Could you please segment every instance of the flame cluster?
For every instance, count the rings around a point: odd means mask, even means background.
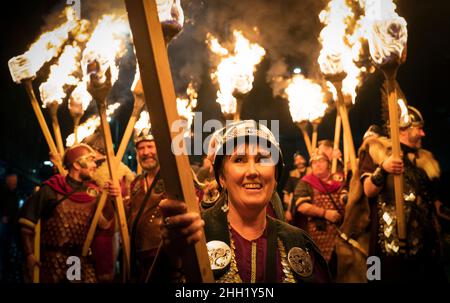
[[[83,29],[82,28],[75,18],[75,12],[72,7],[67,7],[63,13],[65,16],[66,21],[51,31],[46,32],[39,37],[37,41],[33,43],[25,53],[10,60],[9,65],[12,77],[15,82],[20,83],[21,80],[35,77],[38,70],[47,62],[59,54],[64,44],[69,38],[69,34],[76,34],[77,30]]]
[[[294,122],[299,122],[308,121],[312,122],[323,117],[327,108],[327,104],[324,102],[325,98],[325,95],[320,85],[306,78],[302,74],[293,76],[288,82],[288,85],[285,89],[285,95],[289,102],[289,107],[292,118]]]
[[[88,119],[83,123],[79,125],[78,130],[78,141],[80,142],[85,138],[93,134],[95,131],[100,125],[101,121],[100,122],[100,117],[96,115],[94,115]],[[106,111],[106,113],[108,120],[109,121],[111,117],[117,109],[118,108],[120,107],[120,103],[115,103],[109,105]],[[66,146],[69,147],[73,145],[75,141],[75,136],[72,132],[66,139]]]
[[[319,56],[318,61],[322,72],[325,76],[332,77],[345,75],[342,85],[342,90],[345,95],[350,96],[353,104],[356,97],[356,89],[360,83],[362,69],[355,64],[359,57],[362,47],[363,33],[361,29],[361,23],[355,20],[356,16],[347,0],[331,0],[328,4],[327,8],[321,12],[319,16],[321,23],[325,25],[320,34],[319,40],[322,44],[322,49]],[[337,98],[336,92],[334,87],[331,83],[327,83],[330,90],[333,94],[335,99]]]
[[[361,0],[365,10],[364,24],[368,39],[371,56],[376,65],[381,66],[395,61],[400,62],[407,43],[407,23],[405,19],[399,16],[396,12],[396,7],[392,0]]]
[[[84,77],[88,76],[92,72],[98,72],[102,83],[105,79],[105,73],[109,67],[110,68],[111,74],[111,83],[114,84],[118,77],[118,59],[124,55],[126,48],[124,37],[129,31],[129,26],[125,17],[119,17],[112,15],[104,15],[99,21],[88,42],[83,52],[81,63]],[[99,65],[99,69],[94,71],[89,71],[88,69],[89,65],[96,61]]]
[[[176,99],[177,103],[177,110],[179,115],[182,119],[186,121],[184,128],[185,130],[185,137],[189,136],[192,123],[195,114],[193,110],[197,105],[197,99],[198,95],[196,91],[192,82],[188,86],[186,90],[187,98],[181,98],[179,97]]]
[[[266,52],[259,44],[252,43],[243,36],[242,32],[236,30],[232,33],[235,39],[234,51],[232,52],[220,45],[217,39],[212,34],[208,33],[207,42],[212,53],[219,57],[219,62],[216,71],[211,74],[211,78],[218,83],[219,87],[216,101],[221,105],[221,109],[224,114],[232,114],[236,112],[237,108],[237,103],[234,93],[246,94],[253,88],[254,74],[256,69],[256,65],[260,63]]]

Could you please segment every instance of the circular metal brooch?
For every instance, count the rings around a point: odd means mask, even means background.
[[[231,249],[226,243],[221,241],[214,240],[208,242],[207,245],[208,254],[211,267],[212,270],[216,270],[225,268],[231,261]]]
[[[291,268],[300,276],[305,278],[311,276],[313,271],[313,266],[311,257],[308,252],[298,247],[294,247],[292,248],[291,248],[288,254],[288,261]]]

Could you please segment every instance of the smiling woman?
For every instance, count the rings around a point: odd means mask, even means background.
[[[165,247],[173,262],[182,268],[183,264],[177,259],[184,247],[199,240],[204,228],[211,267],[217,282],[329,282],[328,267],[318,248],[304,231],[289,225],[268,215],[267,209],[283,167],[282,155],[278,143],[272,133],[267,127],[251,120],[229,124],[221,133],[213,163],[216,178],[223,193],[216,204],[202,214],[204,220],[196,213],[186,212],[182,202],[171,200],[163,200],[160,205],[164,218],[162,233]]]

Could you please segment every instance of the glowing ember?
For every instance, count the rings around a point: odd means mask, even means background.
[[[322,48],[318,60],[322,73],[327,76],[334,76],[345,73],[346,76],[342,84],[342,90],[345,95],[349,95],[354,103],[356,96],[356,89],[360,82],[361,70],[355,65],[354,60],[358,59],[362,45],[360,41],[362,38],[362,32],[357,28],[350,31],[349,28],[351,22],[355,17],[351,9],[346,0],[331,0],[328,5],[326,10],[321,11],[319,17],[321,21],[325,26],[320,33],[320,40],[322,44]],[[330,90],[333,94],[335,99],[337,98],[336,92],[334,86],[328,83]],[[359,28],[359,22],[355,25]]]
[[[301,122],[306,120],[311,122],[322,117],[323,117],[328,104],[324,103],[325,95],[321,86],[306,78],[302,75],[296,75],[291,79],[289,80],[289,84],[285,90],[285,94],[289,101],[289,106],[291,115],[294,122]]]
[[[78,140],[79,142],[83,140],[85,138],[93,134],[98,127],[99,127],[101,122],[99,117],[95,115],[94,115],[87,120],[83,123],[78,126]],[[111,116],[116,110],[116,109],[120,107],[120,103],[115,103],[108,106],[106,113],[109,122]],[[75,136],[72,132],[66,139],[66,146],[68,147],[73,145],[75,141]]]
[[[185,137],[189,136],[192,123],[195,114],[193,110],[197,105],[197,97],[198,95],[192,83],[189,83],[187,90],[186,88],[186,93],[188,96],[188,98],[177,98],[177,110],[179,115],[182,119],[186,121],[186,123],[184,127],[185,131]]]
[[[406,20],[398,15],[395,11],[396,7],[392,0],[364,0],[365,14],[369,45],[371,55],[374,62],[379,65],[383,65],[395,61],[399,61],[407,44],[407,24]]]
[[[219,90],[217,93],[217,101],[221,106],[223,114],[234,114],[237,109],[236,98],[232,95],[236,92],[243,94],[247,93],[251,90],[254,79],[254,73],[256,69],[256,65],[260,63],[265,53],[265,49],[255,43],[251,44],[243,35],[240,31],[234,31],[233,34],[236,39],[233,54],[219,44],[216,38],[209,33],[207,41],[211,51],[221,59],[217,67],[217,71],[211,74],[211,78],[219,84]]]
[[[88,75],[93,72],[97,72],[102,83],[107,79],[104,74],[109,67],[111,70],[111,81],[113,85],[118,77],[118,67],[116,63],[121,56],[126,52],[125,36],[129,31],[129,26],[125,17],[118,17],[111,15],[105,15],[100,19],[87,44],[82,57],[81,64],[84,76]],[[95,66],[94,62],[95,62],[100,66]]]
[[[75,12],[71,7],[67,7],[64,11],[67,20],[63,24],[51,31],[45,33],[40,36],[37,41],[32,44],[27,52],[19,56],[13,58],[8,62],[11,74],[13,79],[16,83],[20,83],[22,80],[35,77],[36,73],[43,65],[54,57],[59,54],[62,46],[69,37],[70,32],[77,28],[77,22],[75,19]]]

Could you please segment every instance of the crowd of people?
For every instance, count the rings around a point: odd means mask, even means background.
[[[391,141],[381,127],[373,126],[368,129],[358,153],[358,166],[356,172],[344,163],[340,151],[334,149],[331,140],[321,140],[310,156],[295,154],[292,158],[294,167],[285,183],[281,198],[276,189],[286,165],[279,144],[268,128],[252,120],[235,122],[214,133],[209,150],[197,172],[192,171],[200,212],[189,212],[183,202],[169,199],[161,177],[158,150],[149,126],[136,133],[133,141],[142,174],[136,175],[122,163],[118,166],[119,184],[114,184],[109,177],[103,137],[98,133],[67,149],[64,155],[51,155],[52,161],[62,160],[68,175],[57,173],[41,184],[20,209],[16,174],[6,176],[6,185],[1,194],[1,280],[35,282],[37,271],[41,283],[68,283],[69,257],[76,256],[80,259],[81,273],[76,282],[131,282],[142,283],[156,281],[181,282],[186,280],[185,265],[180,257],[185,249],[205,236],[212,271],[216,282],[289,282],[367,282],[367,257],[376,255],[381,261],[381,281],[446,281],[445,261],[445,243],[440,223],[450,221],[450,212],[440,194],[440,168],[432,153],[422,148],[422,139],[425,135],[423,118],[417,109],[408,106],[410,122],[400,125],[401,160],[391,156]],[[393,179],[395,175],[403,175],[406,240],[398,236]],[[121,220],[114,202],[119,196],[123,197],[130,248],[129,269],[120,230]],[[102,192],[107,195],[88,254],[82,253]],[[338,160],[337,171],[331,171],[333,158]]]

